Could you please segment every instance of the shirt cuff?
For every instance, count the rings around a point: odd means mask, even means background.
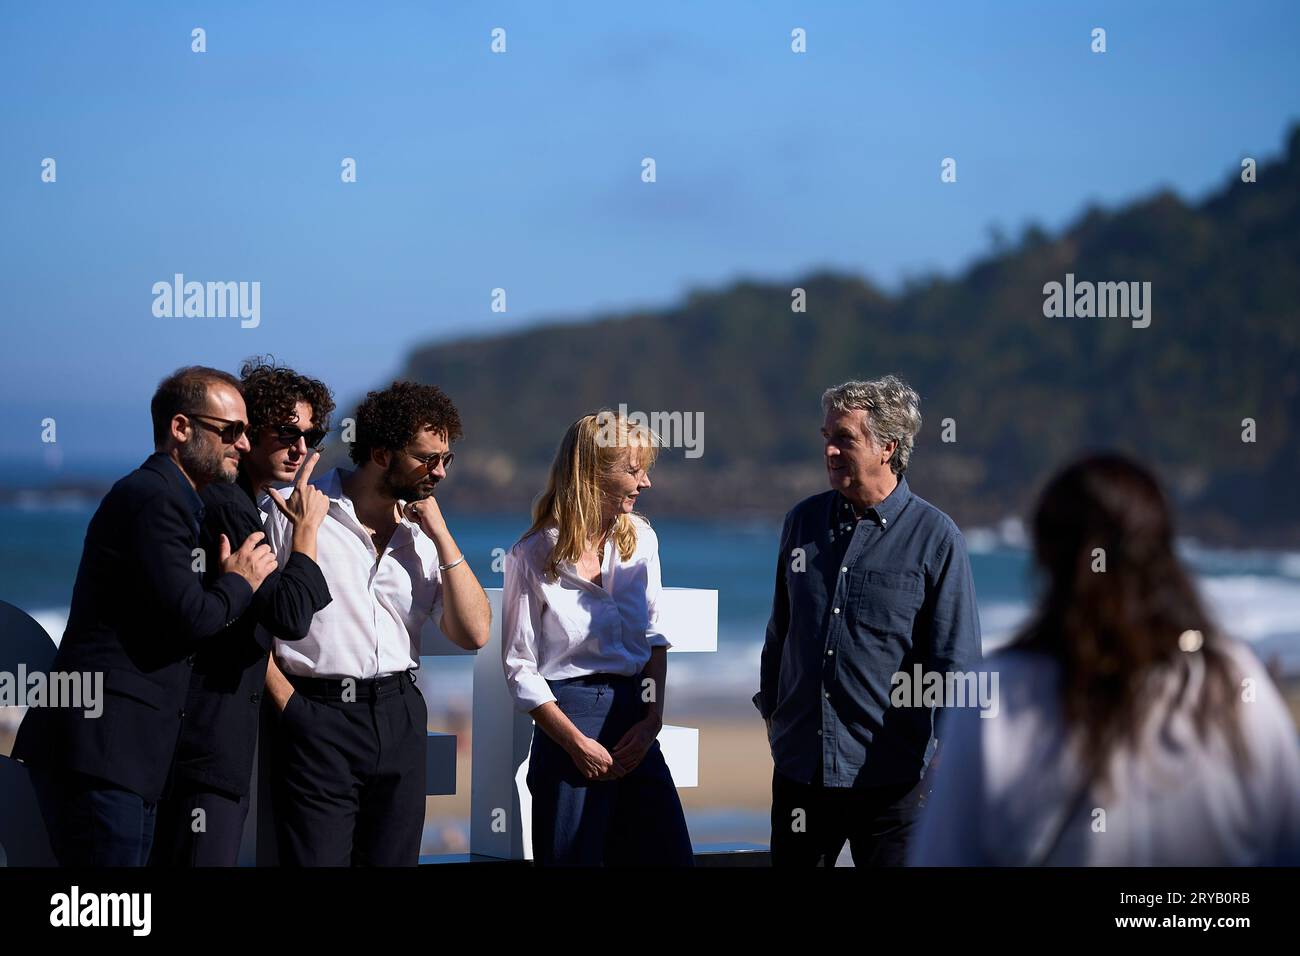
[[[522,712],[529,712],[546,703],[555,701],[556,697],[551,693],[548,682],[539,674],[534,673],[527,675],[522,675],[512,682],[512,687],[516,708]]]
[[[256,624],[253,628],[253,638],[256,644],[263,650],[269,653],[274,653],[275,637],[267,628],[260,624]]]

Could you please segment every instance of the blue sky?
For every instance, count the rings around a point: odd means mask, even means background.
[[[256,4],[252,3],[18,4],[0,4],[0,275],[5,316],[0,461],[40,459],[41,418],[56,418],[63,469],[103,460],[130,463],[149,453],[147,401],[161,375],[191,361],[234,369],[243,357],[267,352],[329,382],[344,402],[388,379],[414,343],[614,310],[671,305],[690,288],[718,286],[741,276],[782,280],[822,266],[860,273],[888,287],[928,270],[951,274],[988,249],[991,223],[1014,236],[1027,221],[1058,229],[1091,201],[1113,206],[1167,185],[1194,199],[1222,185],[1245,155],[1273,158],[1300,112],[1300,5],[1292,2],[882,3]],[[151,286],[179,272],[194,280],[261,282],[261,325],[244,330],[235,319],[155,318]],[[957,158],[958,183],[939,183],[939,162]],[[340,183],[341,158],[357,159],[358,183]],[[790,53],[792,28],[807,29],[808,54]],[[1106,28],[1108,52],[1090,52],[1090,30]],[[507,30],[507,53],[489,52],[492,28]],[[508,313],[490,311],[492,288],[507,289]],[[40,182],[42,158],[57,159],[58,182]],[[207,30],[207,53],[191,53],[190,30]],[[641,183],[641,159],[656,159],[658,182]]]

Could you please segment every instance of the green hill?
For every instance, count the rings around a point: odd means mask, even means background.
[[[1055,238],[1035,228],[958,276],[910,283],[899,295],[885,294],[860,277],[823,273],[694,293],[674,308],[536,327],[498,337],[430,343],[411,354],[404,375],[443,386],[461,408],[467,431],[454,477],[440,493],[453,508],[523,509],[536,492],[563,428],[579,414],[604,406],[704,413],[704,455],[692,460],[675,451],[662,456],[645,509],[652,514],[780,514],[799,498],[824,488],[819,435],[821,390],[845,379],[899,373],[921,392],[925,419],[909,475],[914,488],[965,524],[987,523],[1025,511],[1050,471],[1081,450],[1108,446],[1132,452],[1157,467],[1181,504],[1184,530],[1212,541],[1239,544],[1300,542],[1295,486],[1300,464],[1300,129],[1295,128],[1285,158],[1259,166],[1257,183],[1242,183],[1234,167],[1220,192],[1195,206],[1166,191],[1113,211],[1091,208]],[[1152,321],[1140,330],[1121,318],[1045,318],[1043,286],[1068,274],[1080,280],[1152,282]],[[793,287],[807,290],[807,313],[790,311]],[[1257,422],[1257,442],[1242,442],[1242,419]],[[955,419],[956,442],[942,442],[940,421]]]

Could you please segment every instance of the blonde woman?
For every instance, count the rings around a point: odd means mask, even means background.
[[[569,427],[557,452],[545,491],[534,504],[532,526],[505,558],[502,620],[504,669],[516,705],[536,721],[527,781],[532,794],[533,856],[539,865],[692,865],[692,850],[680,801],[657,739],[663,716],[668,639],[656,629],[661,581],[656,534],[634,509],[640,493],[651,486],[648,474],[658,451],[653,433],[609,411],[582,417]]]

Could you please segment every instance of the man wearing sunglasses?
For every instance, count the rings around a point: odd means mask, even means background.
[[[198,652],[186,704],[187,716],[177,748],[170,789],[159,808],[153,864],[183,866],[235,866],[249,805],[250,780],[258,732],[261,699],[273,636],[292,641],[305,637],[314,614],[331,602],[330,592],[316,560],[317,533],[329,506],[328,498],[308,483],[335,404],[326,385],[268,361],[252,358],[241,368],[241,383],[248,416],[248,450],[241,458],[235,482],[209,485],[202,492],[206,512],[200,541],[206,548],[224,536],[233,540],[263,530],[267,511],[277,510],[289,524],[282,569],[270,575],[257,591],[249,608],[231,628],[231,638]],[[275,490],[291,484],[287,497]]]
[[[260,531],[220,539],[200,549],[204,489],[234,481],[241,453],[250,450],[244,434],[246,411],[237,378],[215,369],[196,366],[180,369],[160,384],[150,403],[156,452],[109,491],[89,523],[72,597],[69,618],[52,671],[104,674],[103,712],[94,716],[75,709],[33,708],[28,711],[14,745],[13,756],[28,765],[54,854],[63,866],[141,866],[147,861],[154,838],[157,809],[186,717],[186,696],[197,651],[237,640],[231,629],[277,564]]]
[[[447,396],[434,386],[395,381],[388,389],[369,393],[356,414],[355,438],[349,450],[355,470],[335,469],[313,482],[330,500],[329,513],[319,531],[318,558],[334,601],[313,617],[306,639],[275,644],[276,667],[268,669],[267,690],[280,710],[273,761],[275,815],[282,866],[416,865],[425,815],[427,709],[415,681],[423,625],[431,618],[454,644],[473,651],[486,645],[491,613],[486,596],[452,536],[433,495],[455,458],[448,446],[462,433],[458,412]],[[286,540],[292,528],[286,516],[273,511],[266,528],[273,545]]]

